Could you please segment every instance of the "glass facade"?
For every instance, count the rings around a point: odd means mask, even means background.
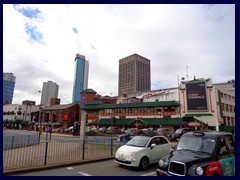
[[[87,89],[88,81],[88,67],[89,69],[88,61],[85,60],[85,56],[78,54],[77,55],[75,59],[75,71],[74,80],[73,93],[72,102],[75,103],[79,103],[80,99],[80,92],[81,92],[85,89]]]
[[[3,104],[12,104],[13,95],[15,84],[15,82],[11,81],[9,81],[3,80]]]

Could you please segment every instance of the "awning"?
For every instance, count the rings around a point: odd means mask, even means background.
[[[179,126],[180,124],[180,118],[145,118],[144,121],[145,121],[149,124],[147,125],[155,125],[170,126]],[[187,123],[185,121],[184,123],[181,119],[182,122],[181,123],[182,125]]]
[[[197,117],[204,116],[212,116],[212,114],[187,114],[183,117],[190,117],[190,119],[186,118],[183,120],[188,123],[189,122],[194,122],[195,121],[199,123],[200,124],[205,125],[203,126],[208,126],[208,124],[203,122],[203,121],[200,120],[196,118]],[[195,117],[193,116],[197,116]]]
[[[104,119],[99,119],[99,120],[88,123],[88,125],[128,125],[132,124],[135,120],[136,119],[130,119],[126,118],[128,119],[123,118],[121,119],[117,119],[103,118]]]
[[[209,113],[204,113],[206,114],[203,113],[201,114],[185,114],[184,117],[190,117],[197,116],[195,117],[208,116],[213,116],[213,114]]]

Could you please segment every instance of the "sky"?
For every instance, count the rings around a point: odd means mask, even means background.
[[[89,62],[89,71],[88,88],[92,89],[102,96],[118,96],[118,76],[119,60],[135,53],[151,60],[151,90],[178,87],[178,77],[190,80],[194,78],[211,78],[213,83],[222,83],[235,78],[235,4],[130,4],[45,4],[3,4],[3,72],[12,72],[16,77],[16,81],[12,104],[20,104],[25,100],[33,100],[40,104],[43,82],[51,81],[59,84],[59,91],[58,96],[61,100],[61,104],[72,103],[73,82],[75,68],[74,59],[77,53],[84,55]]]

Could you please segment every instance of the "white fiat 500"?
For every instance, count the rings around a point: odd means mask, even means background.
[[[173,150],[172,147],[173,144],[167,140],[167,138],[163,136],[155,136],[151,137],[147,136],[136,136],[129,141],[129,142],[122,146],[118,149],[115,155],[115,162],[118,164],[127,166],[138,167],[144,170],[147,169],[150,164],[158,162],[163,156],[167,155]]]

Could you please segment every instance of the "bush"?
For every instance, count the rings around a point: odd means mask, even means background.
[[[104,133],[93,130],[88,130],[90,131],[86,132],[86,135],[89,136],[106,136],[106,134]]]

